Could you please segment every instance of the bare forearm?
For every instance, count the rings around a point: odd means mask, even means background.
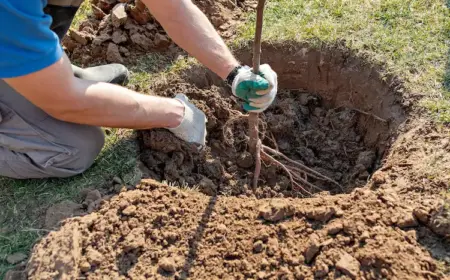
[[[99,126],[130,128],[143,129],[161,127],[177,127],[184,117],[184,105],[173,99],[143,95],[119,86],[82,80],[74,77],[68,58],[64,56],[60,61],[40,71],[25,76],[4,80],[34,104],[56,118],[64,121]]]
[[[227,76],[238,63],[205,15],[189,0],[167,0],[163,1],[157,0],[144,0],[144,1],[154,16],[162,25],[171,38],[181,47],[199,60],[203,64],[222,78],[225,79]]]
[[[184,109],[183,105],[178,101],[173,99],[139,94],[135,92],[119,86],[105,83],[95,83],[83,80],[77,80],[77,97],[69,107],[56,113],[56,117],[62,120],[66,121],[100,126],[141,129],[145,129],[161,127],[175,127],[181,122]]]

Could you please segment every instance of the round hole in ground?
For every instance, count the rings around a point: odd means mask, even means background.
[[[304,196],[326,190],[332,194],[343,193],[364,185],[375,170],[381,166],[381,161],[399,126],[406,118],[398,91],[402,84],[394,78],[381,76],[380,69],[353,55],[349,51],[334,47],[325,47],[320,50],[293,43],[277,44],[263,45],[262,61],[270,64],[279,75],[279,93],[275,102],[265,113],[260,115],[261,121],[260,128],[266,145],[278,150],[291,159],[297,161],[339,183],[340,187],[328,181],[299,174],[316,188],[302,183],[301,189],[293,188],[288,173],[276,164],[263,164],[258,189],[251,188],[254,168],[252,156],[247,152],[247,119],[241,115],[240,101],[232,96],[228,87],[213,74],[201,66],[194,66],[175,80],[154,87],[154,91],[159,95],[172,97],[178,93],[185,93],[194,104],[204,111],[208,118],[207,146],[201,151],[179,140],[167,131],[159,129],[140,132],[141,159],[148,168],[146,176],[159,180],[184,186],[198,187],[200,191],[210,195],[217,194],[255,196],[259,198],[272,197]],[[241,61],[251,65],[251,48],[244,48],[236,51]]]

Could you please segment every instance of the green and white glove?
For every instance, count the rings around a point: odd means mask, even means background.
[[[180,125],[174,128],[168,128],[168,130],[172,132],[176,136],[181,139],[188,142],[200,144],[200,145],[204,146],[206,142],[206,127],[207,119],[204,113],[200,110],[193,104],[189,102],[189,100],[187,96],[183,94],[177,94],[175,98],[183,103],[185,107],[184,117]]]
[[[278,87],[277,75],[267,63],[260,66],[259,75],[254,74],[251,68],[248,66],[241,67],[238,71],[231,85],[233,94],[245,101],[243,108],[249,112],[259,113],[264,111],[271,105],[275,98],[277,93],[277,85]]]

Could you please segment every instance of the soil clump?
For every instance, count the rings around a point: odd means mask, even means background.
[[[86,65],[107,61],[111,63],[123,63],[149,51],[166,51],[175,46],[164,30],[151,14],[141,0],[93,0],[91,2],[93,11],[89,18],[81,23],[78,30],[71,29],[62,42],[70,58]],[[256,6],[256,1],[248,0],[231,1],[227,0],[212,1],[208,0],[195,0],[194,2],[207,16],[223,38],[231,38],[235,33],[235,28],[243,13],[251,10]]]
[[[175,183],[179,185],[199,186],[199,190],[209,195],[219,192],[223,194],[255,196],[259,198],[298,196],[303,196],[301,192],[291,189],[289,178],[282,169],[275,166],[263,166],[260,185],[257,190],[251,188],[254,158],[248,153],[247,120],[239,111],[239,103],[226,88],[214,86],[202,90],[190,84],[179,83],[156,93],[165,96],[171,96],[180,92],[185,94],[207,115],[208,121],[207,147],[201,151],[184,143],[165,130],[140,131],[141,147],[141,159],[151,172],[151,178]],[[278,150],[287,156],[304,164],[340,183],[345,188],[341,189],[331,183],[307,178],[322,190],[335,194],[345,192],[355,187],[364,185],[377,164],[376,148],[365,147],[363,140],[364,136],[359,133],[356,124],[361,114],[350,109],[342,108],[328,110],[322,106],[320,97],[305,92],[284,90],[279,93],[275,102],[261,117],[263,124],[261,128],[265,137],[264,144]],[[308,189],[312,194],[321,190]]]
[[[418,222],[405,224],[404,219],[415,220],[415,207],[425,207],[414,201],[406,201],[401,193],[382,188],[371,190],[367,188],[356,189],[351,194],[301,199],[281,199],[261,200],[249,198],[207,196],[197,192],[180,190],[152,180],[144,180],[135,190],[121,193],[109,201],[105,201],[99,211],[85,216],[67,220],[59,231],[51,233],[36,246],[28,266],[29,279],[51,279],[58,275],[68,278],[103,279],[159,279],[163,277],[171,279],[310,279],[315,278],[322,279],[345,276],[352,279],[412,279],[444,279],[435,261],[419,243]],[[432,211],[433,206],[427,205],[427,211]],[[386,200],[388,196],[400,199]]]

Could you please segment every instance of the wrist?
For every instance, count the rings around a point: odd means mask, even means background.
[[[177,99],[168,99],[169,103],[172,103],[168,107],[168,111],[166,115],[168,115],[166,128],[175,128],[179,126],[182,122],[184,118],[185,112],[185,108],[186,110],[184,103]]]
[[[223,79],[221,80],[226,80],[227,78],[233,70],[237,67],[241,65],[237,60],[233,60],[232,62],[226,65],[223,69],[222,74],[221,72],[219,76]]]
[[[232,69],[226,78],[225,81],[231,88],[233,83],[233,82],[236,77],[238,74],[240,69],[244,68],[243,67],[242,65],[237,65],[236,67]]]

